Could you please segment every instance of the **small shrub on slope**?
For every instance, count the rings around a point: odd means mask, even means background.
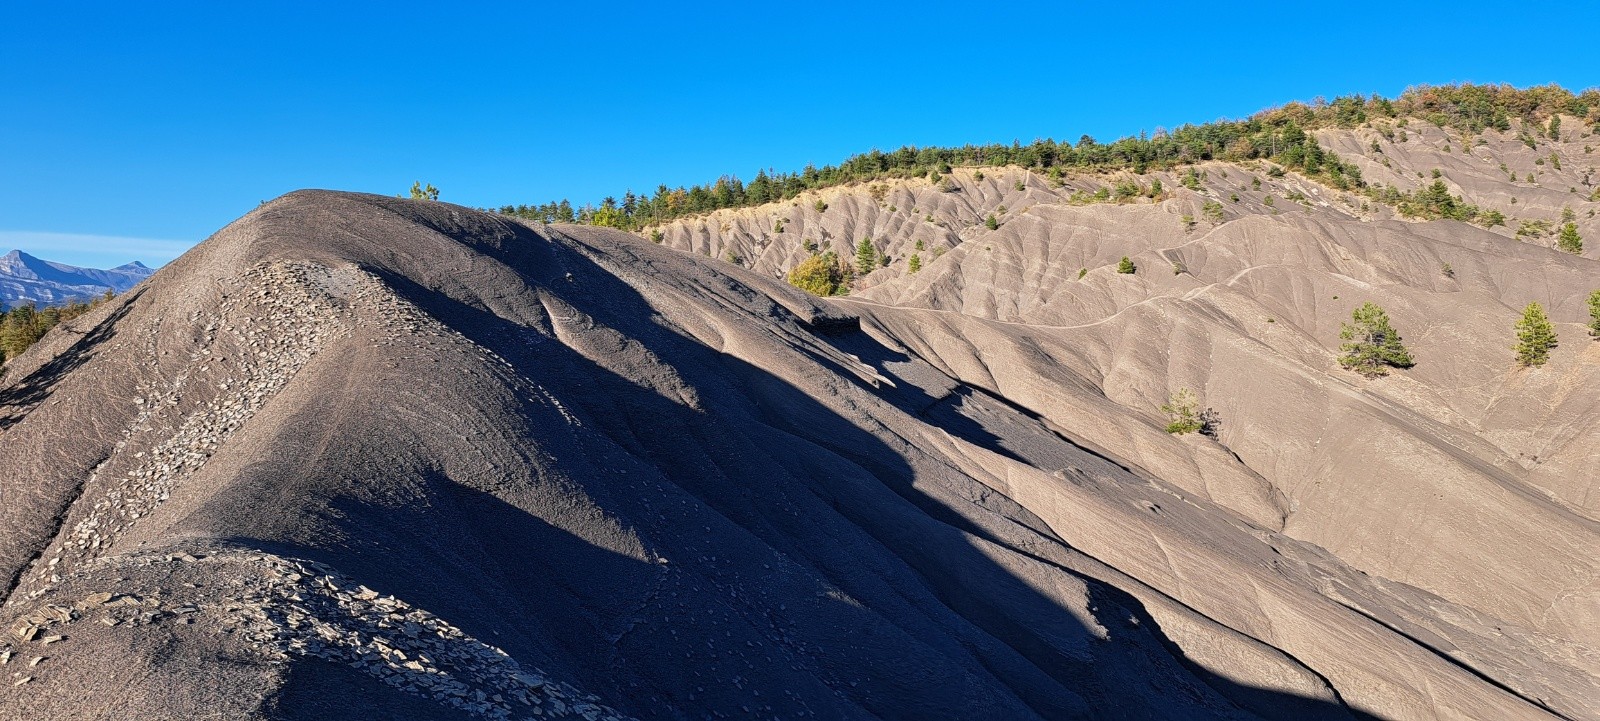
[[[1343,341],[1339,361],[1342,366],[1370,378],[1385,375],[1389,367],[1406,368],[1412,367],[1416,363],[1403,344],[1400,336],[1392,327],[1385,311],[1375,304],[1368,302],[1352,311],[1352,322],[1342,324],[1340,337]]]
[[[1544,365],[1548,361],[1550,350],[1557,346],[1557,336],[1542,307],[1538,302],[1531,302],[1525,307],[1522,317],[1515,325],[1518,341],[1515,350],[1518,363],[1525,367],[1536,367]]]
[[[862,275],[866,275],[876,268],[878,264],[877,252],[869,237],[863,237],[856,247],[856,254],[857,272]]]
[[[803,290],[819,296],[837,295],[842,291],[846,281],[836,253],[830,251],[817,255],[813,255],[795,266],[789,273],[787,277],[788,282]]]
[[[1581,254],[1583,250],[1583,241],[1577,230],[1576,224],[1572,222],[1568,222],[1563,225],[1558,238],[1557,247],[1561,250],[1571,253],[1577,254]]]
[[[1168,402],[1160,407],[1160,411],[1167,415],[1169,421],[1165,429],[1168,433],[1178,435],[1203,431],[1205,427],[1200,411],[1198,398],[1189,388],[1182,388],[1170,397]]]
[[[1600,338],[1600,290],[1595,290],[1589,296],[1587,302],[1591,319],[1589,326],[1591,336]]]

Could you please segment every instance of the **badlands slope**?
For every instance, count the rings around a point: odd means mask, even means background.
[[[1304,181],[1216,163],[1201,193],[1179,188],[1159,203],[1071,206],[1065,196],[1106,178],[1078,178],[1059,189],[1019,170],[956,171],[957,191],[899,182],[877,203],[867,188],[840,188],[800,202],[712,215],[667,228],[662,246],[611,229],[531,225],[446,204],[317,191],[293,193],[253,211],[118,300],[51,333],[0,376],[0,464],[16,471],[0,479],[0,718],[718,718],[1543,719],[1600,717],[1600,659],[1596,655],[1595,349],[1578,324],[1597,262],[1459,223],[1408,223]],[[1368,298],[1384,304],[1420,360],[1416,368],[1370,382],[1337,369],[1337,323]],[[868,233],[895,259],[847,298],[814,299],[777,280],[811,239],[843,250]],[[1544,370],[1512,368],[1509,324],[1527,299],[1550,305],[1564,341]],[[1177,387],[1193,387],[1223,420],[1217,438],[1165,435],[1156,407]],[[1419,138],[1384,155],[1393,166],[1430,162]],[[1182,227],[1208,197],[1225,199],[1222,222]],[[923,272],[904,272],[917,240],[927,248]],[[1560,212],[1530,188],[1518,207]],[[1110,267],[1125,254],[1141,266],[1131,277]],[[732,247],[751,267],[717,261]],[[998,231],[981,223],[1005,204]]]
[[[1544,696],[1488,670],[1490,656],[1510,656],[1513,635],[1588,679],[1566,690],[1578,718],[1596,715],[1594,682],[1600,633],[1600,484],[1600,345],[1587,336],[1585,298],[1600,286],[1595,239],[1582,258],[1555,250],[1552,237],[1517,237],[1521,220],[1555,221],[1570,206],[1585,238],[1600,239],[1599,203],[1588,201],[1595,138],[1578,132],[1530,150],[1510,132],[1463,153],[1459,136],[1413,122],[1405,142],[1393,142],[1373,130],[1325,131],[1320,138],[1375,181],[1407,190],[1432,182],[1435,167],[1452,191],[1512,219],[1491,230],[1453,221],[1407,222],[1387,207],[1296,177],[1272,178],[1267,165],[1205,164],[1199,190],[1183,188],[1178,173],[1069,176],[1063,186],[1020,168],[956,169],[953,192],[920,180],[865,187],[824,191],[825,213],[811,199],[678,222],[663,234],[668,245],[720,258],[731,250],[763,275],[793,266],[808,239],[849,257],[857,240],[869,236],[892,261],[834,303],[860,315],[867,333],[1037,417],[1050,429],[1193,498],[1215,503],[1258,534],[1282,534],[1331,555],[1376,583],[1425,593],[1431,600],[1385,611],[1340,599],[1362,612],[1422,626],[1438,651],[1534,696]],[[1073,545],[1237,628],[1257,628],[1273,614],[1240,601],[1234,588],[1200,589],[1193,579],[1204,572],[1156,546],[1079,530],[1083,516],[1055,516],[1024,502]],[[1386,307],[1419,364],[1373,381],[1342,370],[1336,361],[1340,323],[1365,300]],[[1512,327],[1523,305],[1536,299],[1550,309],[1562,341],[1548,366],[1534,371],[1514,366]],[[1217,439],[1167,436],[1157,407],[1186,386],[1222,419]],[[1068,197],[1131,178],[1145,187],[1159,177],[1169,198],[1121,204],[1072,205]],[[1446,621],[1466,617],[1488,624],[1477,652]],[[920,241],[923,270],[912,276],[906,262]],[[1132,276],[1114,272],[1123,255],[1140,267]],[[1205,201],[1221,203],[1221,219],[1204,218]],[[1563,159],[1563,172],[1542,161],[1553,152]],[[1001,223],[994,231],[982,222],[992,212]]]

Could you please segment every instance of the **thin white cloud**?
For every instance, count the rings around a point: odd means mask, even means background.
[[[47,260],[85,267],[109,268],[137,260],[151,267],[160,267],[195,245],[196,241],[174,240],[101,235],[9,230],[0,230],[0,254],[15,248]]]

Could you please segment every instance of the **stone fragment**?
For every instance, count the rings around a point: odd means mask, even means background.
[[[113,598],[113,594],[104,592],[91,594],[85,597],[82,603],[84,607],[91,607],[105,604]]]

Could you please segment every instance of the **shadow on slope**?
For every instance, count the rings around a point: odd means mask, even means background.
[[[31,372],[19,382],[5,387],[0,392],[0,408],[6,409],[6,413],[0,416],[0,432],[20,421],[32,409],[47,399],[58,381],[93,358],[96,346],[113,335],[118,320],[127,315],[142,291],[135,291],[119,301],[119,305],[87,332],[80,332],[66,324],[59,325],[50,332],[57,334],[74,334],[82,336],[47,362]]]
[[[327,427],[323,452],[347,477],[283,479],[323,491],[295,496],[273,489],[270,502],[302,497],[308,514],[326,513],[343,532],[336,543],[306,536],[245,541],[274,551],[324,562],[368,586],[429,609],[521,661],[567,678],[639,718],[772,715],[904,718],[1242,718],[1236,707],[1271,718],[1351,718],[1344,706],[1240,685],[1189,662],[1133,597],[1007,543],[1011,520],[972,500],[988,489],[912,445],[847,399],[853,418],[825,404],[778,373],[711,349],[668,325],[672,310],[656,308],[632,286],[584,256],[519,226],[516,241],[485,252],[640,344],[699,392],[704,412],[608,369],[560,342],[525,343],[528,328],[490,311],[481,299],[423,287],[398,274],[379,272],[393,288],[445,324],[509,361],[521,377],[549,390],[573,410],[577,422],[520,392],[520,450],[536,468],[508,469],[498,482],[455,476],[421,456],[402,460],[371,449],[361,428]],[[421,496],[374,499],[363,484],[409,483]],[[305,675],[293,675],[284,702],[321,685]],[[1073,591],[1044,594],[1039,587],[1083,587],[1084,608],[1073,608]],[[531,264],[555,254],[570,277]],[[284,717],[307,717],[312,709],[279,705]],[[308,412],[306,426],[333,423]]]

